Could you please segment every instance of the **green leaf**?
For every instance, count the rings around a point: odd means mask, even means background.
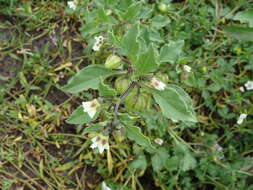
[[[69,124],[82,124],[90,122],[96,119],[98,115],[98,113],[91,119],[87,113],[83,111],[83,108],[81,104],[76,110],[74,110],[70,117],[65,121]]]
[[[183,40],[179,40],[181,41],[173,42],[173,41],[168,44],[166,44],[161,48],[160,55],[160,60],[161,64],[163,62],[169,62],[173,64],[176,62],[179,57],[182,52],[184,44],[184,42]]]
[[[103,31],[104,28],[98,27],[96,26],[99,25],[95,22],[91,22],[93,23],[88,23],[83,25],[80,29],[81,34],[84,38],[88,38],[86,37],[91,36],[102,31]]]
[[[187,171],[191,169],[194,169],[196,166],[196,161],[194,157],[189,153],[185,154],[183,161],[182,159],[182,163],[181,167],[182,171]]]
[[[154,149],[154,148],[151,143],[150,139],[146,136],[145,136],[141,133],[141,129],[138,127],[134,126],[130,126],[126,125],[125,127],[126,131],[126,134],[129,139],[133,140],[138,144],[146,148],[153,149]]]
[[[150,35],[150,40],[157,43],[163,43],[164,41],[159,32],[160,31],[151,28],[149,31]]]
[[[178,158],[180,163],[179,166],[182,171],[187,171],[196,167],[197,163],[195,158],[194,158],[189,150],[186,145],[185,145],[181,143],[175,139],[174,139],[176,143],[175,152],[175,153]]]
[[[117,95],[117,91],[109,86],[109,85],[104,83],[102,79],[99,85],[99,90],[98,88],[99,92],[99,95],[105,97],[110,97],[115,96]]]
[[[226,26],[225,28],[224,26],[224,31],[233,37],[239,40],[246,41],[253,41],[253,28],[244,27],[238,26]]]
[[[180,161],[177,156],[174,156],[166,160],[166,169],[170,171],[174,171],[178,170],[178,168],[180,165]]]
[[[253,27],[253,9],[251,9],[253,8],[249,9],[245,11],[240,12],[235,15],[234,20],[238,20],[243,23],[249,23],[249,26],[252,27]]]
[[[100,22],[110,22],[110,17],[106,14],[104,9],[102,7],[100,8],[96,11],[98,20]]]
[[[68,81],[67,85],[63,86],[62,89],[64,91],[70,93],[77,93],[85,90],[92,89],[98,89],[101,77],[104,78],[118,73],[118,71],[116,71],[104,68],[103,66],[93,65],[91,65],[81,70],[77,73]]]
[[[134,24],[125,35],[122,40],[122,48],[127,56],[128,56],[131,61],[134,61],[139,49],[139,45],[137,39],[139,35],[139,24]]]
[[[156,154],[153,155],[151,159],[153,169],[155,170],[153,171],[159,171],[165,167],[166,163],[167,160],[169,156],[168,153],[165,148],[161,148],[157,150]]]
[[[152,90],[153,95],[155,100],[159,105],[161,108],[162,112],[164,116],[175,121],[186,121],[197,122],[197,121],[194,110],[192,104],[193,104],[191,99],[187,93],[181,88],[175,85],[167,85],[167,86],[164,90],[160,91],[156,90]]]
[[[129,167],[132,169],[136,169],[145,170],[147,167],[147,162],[146,158],[144,154],[140,154],[137,158],[138,159],[136,159],[130,163]]]
[[[72,162],[68,162],[56,168],[55,167],[55,171],[63,171],[68,170],[74,167],[75,164],[76,166],[76,162],[70,161]]]
[[[158,15],[156,16],[151,19],[151,23],[152,25],[153,26],[158,29],[159,29],[169,24],[170,22],[170,21],[169,17],[160,15]]]
[[[102,130],[102,128],[107,124],[105,122],[101,122],[101,123],[92,124],[91,126],[87,127],[83,130],[82,135],[89,133],[96,132],[98,132]]]
[[[158,67],[158,65],[156,61],[154,47],[153,49],[153,45],[150,45],[146,52],[145,52],[141,54],[136,62],[134,62],[134,66],[135,66],[138,73],[143,74],[155,71]]]
[[[122,15],[124,22],[127,20],[129,21],[133,21],[137,16],[140,11],[141,5],[141,3],[135,3],[128,7],[127,11]]]

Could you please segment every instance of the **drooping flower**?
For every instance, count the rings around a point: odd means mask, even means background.
[[[164,90],[166,86],[166,84],[157,79],[158,78],[153,77],[150,82],[150,85],[156,89],[159,90]]]
[[[70,8],[74,10],[77,8],[78,0],[74,0],[72,1],[68,1],[67,3],[69,7]]]
[[[157,138],[154,140],[157,144],[161,145],[165,142],[160,138]]]
[[[187,65],[183,65],[183,70],[187,72],[190,72],[191,71],[191,67]]]
[[[82,102],[83,110],[84,112],[88,112],[86,113],[91,117],[89,118],[93,118],[95,115],[100,105],[98,101],[96,100],[98,99],[93,99],[95,100],[84,102]]]
[[[102,154],[105,149],[109,149],[108,136],[105,136],[100,134],[96,136],[91,139],[92,143],[92,145],[90,147],[93,149],[98,148],[99,153]]]
[[[247,90],[253,90],[253,81],[248,81],[243,85],[245,86]]]
[[[247,115],[248,114],[243,113],[242,115],[241,113],[237,121],[237,125],[238,123],[239,125],[243,123],[244,119],[246,119]]]
[[[102,182],[102,190],[110,190],[112,189],[108,187],[105,182]]]
[[[101,47],[104,42],[105,38],[102,36],[97,36],[99,37],[95,37],[95,42],[92,48],[94,51],[99,51]]]

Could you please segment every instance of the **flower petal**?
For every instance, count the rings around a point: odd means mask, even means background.
[[[104,145],[100,144],[98,144],[98,149],[100,154],[102,154],[105,148]]]
[[[245,86],[247,90],[253,90],[253,81],[247,81],[244,86]]]
[[[102,182],[102,190],[111,190],[106,184],[105,182]]]
[[[95,142],[89,147],[93,149],[94,149],[98,147],[98,143],[96,142]]]
[[[92,118],[95,116],[97,110],[95,109],[97,108],[95,108],[87,110],[87,112],[91,119]]]
[[[247,116],[247,114],[243,114],[245,113],[241,114],[240,115],[238,119],[237,124],[239,124],[239,125],[243,123],[244,120]]]
[[[82,107],[83,105],[84,112],[88,112],[86,110],[90,109],[90,108],[92,104],[92,102],[90,101],[86,101],[88,102],[82,102]]]
[[[153,77],[150,82],[150,85],[156,89],[159,90],[164,90],[166,86],[166,84],[160,81],[154,77]]]
[[[191,67],[187,65],[184,65],[183,67],[184,71],[189,72],[191,71]]]

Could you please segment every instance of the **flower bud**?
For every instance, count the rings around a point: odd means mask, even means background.
[[[168,6],[164,3],[159,3],[157,6],[158,10],[162,13],[166,13],[168,10]]]
[[[116,69],[120,66],[122,65],[121,58],[119,56],[115,55],[110,55],[106,60],[105,64],[105,68],[112,69]]]
[[[108,9],[105,11],[105,13],[108,17],[109,16],[112,14],[112,10]]]

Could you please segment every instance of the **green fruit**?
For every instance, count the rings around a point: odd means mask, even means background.
[[[150,93],[146,94],[148,93],[144,94],[145,97],[146,95],[146,109],[150,109],[152,105],[152,95]]]
[[[162,13],[166,13],[168,10],[168,6],[164,3],[159,3],[157,6],[158,10]]]
[[[127,90],[131,83],[131,80],[125,77],[120,77],[116,79],[114,85],[115,85],[115,89],[116,89],[118,93],[122,94],[123,93]]]
[[[149,109],[151,106],[151,99],[152,101],[151,95],[142,92],[138,95],[137,91],[134,91],[132,92],[127,96],[125,100],[125,105],[126,103],[127,107],[137,110],[142,110]]]
[[[136,88],[132,89],[132,90],[127,96],[125,99],[125,104],[129,107],[133,108],[133,107],[137,100],[137,96],[138,90],[139,89]]]
[[[141,110],[146,109],[147,101],[147,97],[143,95],[139,95],[139,98],[138,96],[135,106],[134,104],[134,109],[137,110]]]
[[[105,68],[112,69],[116,69],[123,64],[122,63],[122,62],[120,57],[116,55],[110,55],[106,60],[105,64]]]
[[[160,72],[159,72],[155,74],[155,77],[159,80],[160,80],[165,83],[168,83],[169,82],[169,78],[167,74]]]

